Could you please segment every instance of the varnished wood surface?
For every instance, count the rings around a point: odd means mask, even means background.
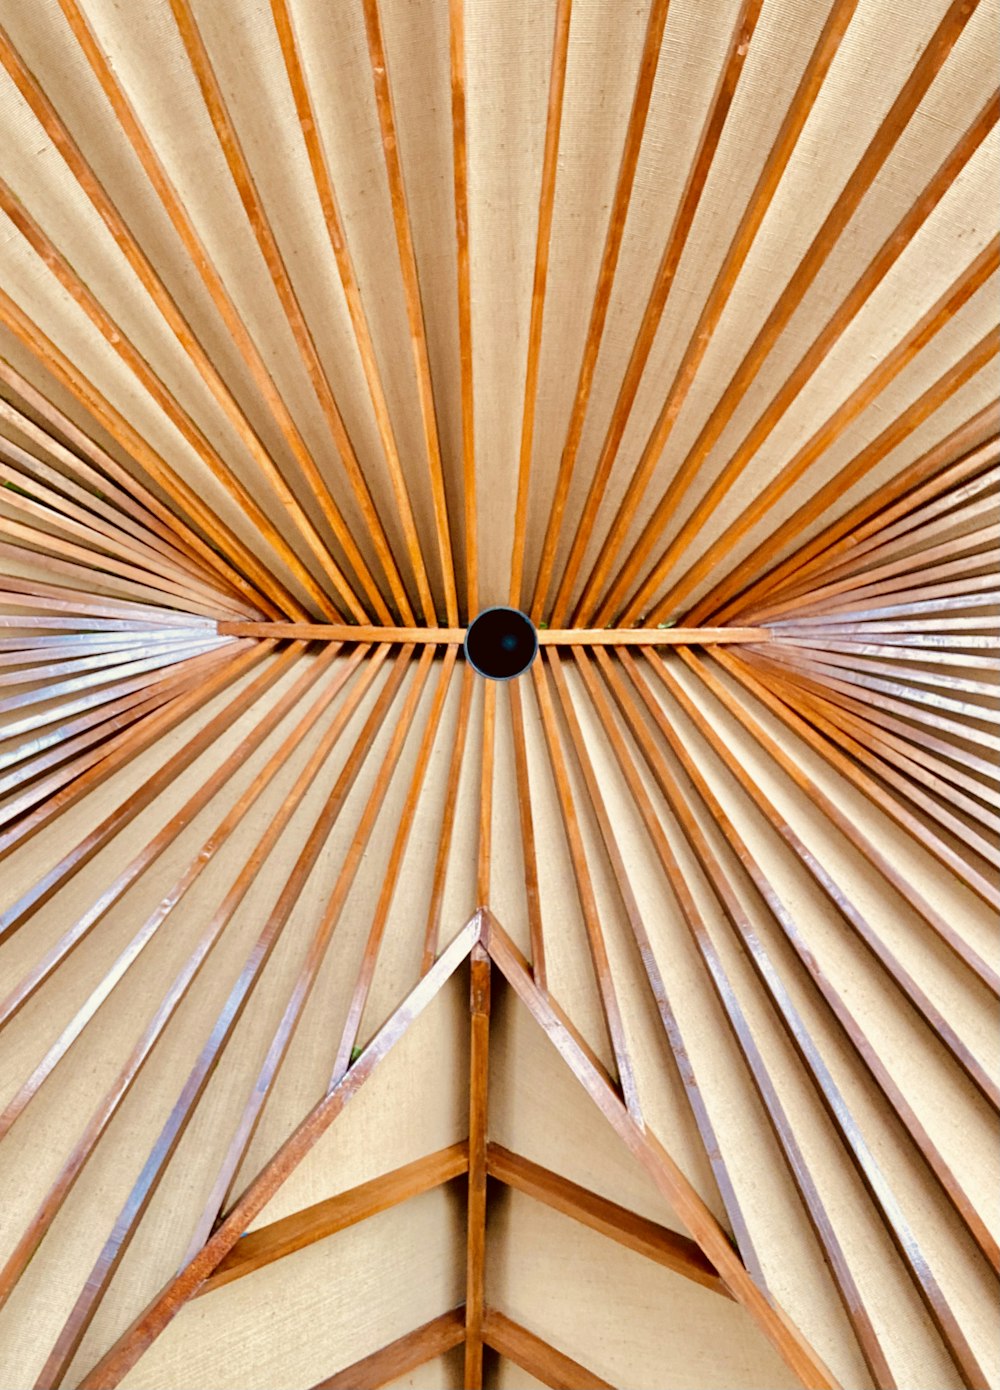
[[[403,645],[426,644],[463,644],[466,630],[462,628],[399,628],[325,624],[309,624],[278,622],[258,623],[219,619],[217,627],[220,636],[291,638],[326,641],[393,642]],[[626,629],[540,629],[537,634],[539,646],[593,646],[644,645],[657,646],[730,644],[766,640],[767,630],[753,627],[707,628]]]

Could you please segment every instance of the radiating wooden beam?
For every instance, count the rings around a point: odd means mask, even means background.
[[[188,0],[169,0],[175,23],[223,157],[246,216],[248,228],[256,242],[312,390],[336,448],[371,545],[385,573],[391,575],[395,591],[405,600],[405,592],[379,515],[344,422],[328,376],[245,153],[193,9]],[[389,610],[349,525],[336,503],[324,474],[296,434],[293,438],[296,458],[315,502],[342,549],[377,617],[389,621]],[[357,618],[359,603],[350,584],[332,574],[333,560],[328,547],[307,520],[298,522],[323,568]],[[301,508],[286,488],[285,510],[297,516]]]
[[[822,542],[808,542],[800,557],[797,551],[776,565],[772,563],[785,546],[837,504],[849,489],[862,479],[955,393],[1000,353],[1000,333],[992,329],[905,409],[846,465],[839,469],[764,540],[715,584],[691,612],[707,613],[717,620],[722,613],[728,617],[748,606],[742,591],[757,593],[755,581],[766,575],[766,585],[759,592],[771,591],[803,561],[815,556]],[[832,524],[838,540],[848,543],[859,517],[868,517],[868,499]],[[948,452],[942,460],[940,446],[917,460],[917,464],[952,461]],[[924,471],[915,467],[910,476],[918,479]],[[804,570],[795,582],[805,581]],[[877,495],[886,495],[883,487]]]
[[[0,179],[0,207],[25,240],[139,382],[215,480],[246,515],[306,591],[310,594],[322,615],[336,622],[340,611],[286,541],[274,521],[217,450],[202,429],[91,290],[5,182]],[[0,318],[13,329],[20,314],[0,295]],[[360,620],[366,613],[356,599],[352,610]],[[344,578],[343,583],[349,592],[350,586]]]
[[[993,275],[1000,264],[1000,238],[995,238],[899,341],[763,488],[744,514],[729,525],[723,532],[650,609],[648,621],[655,624],[666,619],[737,545],[751,525],[775,506],[825,452],[835,444],[854,420],[866,410]],[[670,545],[655,563],[652,571],[623,610],[623,620],[633,622],[666,579],[681,547]],[[950,394],[975,373],[969,360],[961,360],[948,376]],[[978,368],[995,353],[997,334],[986,337],[973,360]],[[695,513],[698,526],[704,523],[708,514],[700,503]],[[684,528],[681,544],[688,544],[694,531]],[[710,490],[714,507],[722,495],[714,486]]]
[[[467,619],[471,622],[479,609],[479,552],[476,459],[473,336],[468,188],[465,36],[465,0],[449,0],[449,49],[452,125],[453,182],[456,233],[457,309],[462,437],[462,470],[464,501],[466,596]]]
[[[573,794],[566,758],[556,720],[555,710],[544,662],[539,659],[531,669],[565,841],[571,859],[575,895],[584,927],[596,987],[607,1038],[613,1054],[620,1084],[629,1113],[640,1123],[642,1111],[628,1044],[628,1039],[608,952],[592,874],[587,859],[578,803]]]
[[[520,609],[535,428],[535,418],[552,222],[555,200],[559,148],[573,0],[557,0],[548,92],[545,135],[537,227],[519,448],[517,483],[515,499],[509,594],[510,605]]]
[[[296,1033],[352,887],[412,724],[433,658],[433,648],[426,648],[419,660],[372,787],[323,911],[308,937],[303,960],[254,1081],[188,1248],[189,1258],[195,1252],[226,1213],[235,1182]],[[328,831],[345,800],[372,748],[406,677],[410,654],[406,651],[398,658],[336,782],[322,822]],[[310,856],[326,840],[316,836],[310,844]]]
[[[423,553],[371,333],[338,204],[317,113],[302,60],[295,22],[288,0],[271,0],[271,9],[302,134],[328,236],[344,294],[399,515],[405,547],[415,579],[424,620],[431,626],[435,621],[433,604]],[[382,564],[404,623],[414,622],[412,609],[392,554]],[[389,546],[383,531],[379,530],[379,553]]]
[[[727,50],[667,239],[601,447],[550,615],[553,626],[563,624],[568,617],[573,589],[627,425],[675,277],[729,117],[764,0],[743,0],[733,27]]]
[[[691,1112],[741,1257],[760,1285],[764,1288],[764,1273],[720,1143],[672,1001],[672,992],[662,971],[627,867],[628,861],[617,836],[559,661],[553,663],[553,670],[570,740],[585,786],[653,1004],[662,1024],[668,1055]],[[575,663],[602,725],[602,733],[632,797],[672,895],[685,921],[693,925],[697,934],[704,935],[696,904],[640,776],[635,761],[612,717],[609,703],[589,661],[578,658]],[[611,666],[605,650],[597,649],[606,676]],[[658,761],[651,766],[655,776],[662,768]],[[648,744],[644,750],[647,762],[651,761]]]
[[[97,486],[126,514],[152,533],[167,552],[181,555],[194,573],[208,574],[250,608],[261,611],[262,597],[252,591],[246,580],[236,572],[222,555],[211,549],[190,527],[182,514],[167,508],[145,485],[141,478],[127,471],[118,460],[100,446],[8,362],[0,356],[0,380],[44,423],[45,429],[6,401],[0,402],[0,414],[6,421],[15,422],[18,432],[83,479],[104,480]]]
[[[592,305],[569,423],[555,482],[530,611],[535,622],[544,614],[567,499],[582,435],[624,233],[630,201],[658,65],[670,0],[651,0],[646,31]],[[511,602],[518,601],[512,589]]]
[[[546,988],[545,950],[539,884],[538,856],[535,837],[526,741],[523,703],[520,684],[517,680],[507,681],[512,730],[512,737],[526,899],[533,977],[542,990]]]
[[[429,473],[437,547],[444,592],[446,622],[454,625],[458,619],[457,592],[440,436],[432,378],[427,333],[392,94],[389,66],[384,41],[378,0],[362,0],[370,63],[401,271]]]
[[[481,773],[480,783],[476,898],[477,906],[487,906],[491,900],[491,876],[493,856],[494,789],[496,749],[496,705],[497,689],[496,682],[487,679],[484,686]]]
[[[457,656],[457,650],[453,647],[446,650],[435,695],[423,729],[418,754],[390,853],[340,1039],[329,1084],[330,1089],[338,1082],[349,1066],[360,1031],[378,960],[379,953],[413,824],[424,787],[427,768],[437,735]]]
[[[0,59],[85,193],[206,386],[226,414],[241,439],[309,545],[316,560],[351,607],[353,590],[338,566],[333,561],[327,547],[226,384],[126,222],[106,192],[44,92],[0,28]],[[318,469],[304,449],[298,457],[320,507],[336,532],[338,525],[350,559],[353,543]]]
[[[691,387],[810,114],[813,109],[856,8],[858,0],[833,0],[825,23],[817,39],[699,317],[638,465],[633,469],[625,495],[574,611],[573,622],[590,621],[628,528],[633,505],[642,492]],[[568,612],[573,558],[581,561],[593,532],[614,458],[599,463],[563,581],[563,599],[553,611],[552,623],[562,622]],[[741,64],[745,59],[746,47],[737,55]]]
[[[459,708],[446,786],[425,929],[421,969],[421,974],[425,974],[437,956],[442,908],[450,859],[460,782],[467,741],[473,691],[477,678],[471,665],[466,664],[463,674]]]
[[[775,593],[798,586],[813,587],[811,577],[851,550],[856,538],[863,540],[925,499],[931,498],[1000,457],[1000,406],[992,403],[942,439],[869,495],[820,529],[812,539],[804,543],[778,564],[771,565],[734,598],[713,607],[718,614],[761,608],[762,598],[765,612]],[[812,500],[819,505],[818,517],[839,494],[822,487]],[[791,536],[816,518],[801,508],[792,516]],[[837,478],[830,481],[843,490],[848,485]],[[764,563],[758,548],[753,557]]]
[[[596,621],[616,608],[648,561],[671,518],[675,517],[729,422],[860,205],[901,136],[968,19],[970,6],[959,2],[952,7],[921,54],[915,68],[858,163],[687,454],[674,473],[597,614]],[[739,445],[732,450],[659,558],[651,575],[623,611],[640,611],[662,576],[669,573],[697,533],[748,466],[792,404],[914,238],[993,129],[1000,113],[1000,97],[994,93],[901,219],[781,385]],[[639,490],[625,519],[626,528],[634,519],[642,494]],[[649,458],[648,475],[650,479],[660,454]]]

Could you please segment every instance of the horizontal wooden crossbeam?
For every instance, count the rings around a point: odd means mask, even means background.
[[[611,1385],[519,1324],[495,1310],[487,1310],[483,1319],[483,1340],[492,1349],[514,1362],[530,1375],[555,1390],[614,1390]]]
[[[220,636],[372,643],[459,645],[465,641],[466,629],[458,627],[394,627],[341,624],[283,622],[254,622],[219,620],[217,629]],[[698,627],[694,628],[594,628],[538,629],[538,643],[543,646],[669,646],[735,644],[768,641],[770,631],[762,627]]]
[[[468,1144],[464,1141],[439,1150],[246,1234],[198,1291],[197,1297],[237,1280],[273,1262],[464,1174],[468,1169]],[[693,1241],[493,1142],[487,1146],[487,1172],[491,1178],[518,1190],[714,1292],[731,1297],[715,1269]]]
[[[405,1375],[462,1343],[465,1336],[465,1308],[461,1305],[431,1320],[368,1356],[315,1385],[311,1390],[375,1390]]]
[[[728,1298],[732,1297],[713,1266],[694,1241],[599,1195],[497,1144],[490,1143],[486,1152],[489,1175],[656,1262]]]
[[[465,1305],[444,1313],[313,1386],[311,1390],[378,1390],[461,1344],[465,1336]],[[612,1386],[513,1320],[494,1310],[486,1310],[483,1321],[484,1341],[494,1350],[508,1358],[552,1390],[615,1390]]]
[[[236,1246],[198,1290],[198,1296],[229,1283],[281,1258],[438,1186],[466,1172],[468,1167],[468,1145],[464,1141],[437,1151],[249,1233]]]

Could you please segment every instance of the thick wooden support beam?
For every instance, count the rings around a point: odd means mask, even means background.
[[[416,628],[339,624],[281,622],[248,622],[233,620],[219,620],[217,627],[219,636],[229,636],[322,641],[354,642],[370,644],[388,642],[404,645],[460,645],[465,641],[466,629],[457,627],[436,627]],[[702,628],[540,629],[537,635],[541,646],[610,646],[627,645],[660,646],[736,644],[767,641],[771,635],[769,629],[758,627],[706,627]]]
[[[468,1144],[461,1142],[437,1151],[249,1233],[235,1247],[197,1292],[198,1296],[229,1283],[304,1247],[441,1185],[468,1170]]]
[[[518,1190],[673,1271],[727,1298],[733,1298],[715,1268],[693,1240],[639,1215],[495,1143],[489,1143],[487,1150],[487,1170],[490,1176]]]
[[[612,1386],[520,1325],[499,1312],[488,1310],[483,1321],[483,1339],[491,1348],[515,1363],[523,1370],[554,1390],[613,1390]]]
[[[395,1380],[460,1344],[465,1334],[465,1309],[459,1306],[426,1323],[374,1353],[315,1385],[311,1390],[374,1390]]]
[[[487,1114],[489,1059],[490,975],[490,959],[482,944],[476,943],[470,957],[470,1039],[471,1043],[469,1113],[467,1237],[467,1265],[465,1383],[466,1390],[481,1390],[484,1304],[487,1163]]]

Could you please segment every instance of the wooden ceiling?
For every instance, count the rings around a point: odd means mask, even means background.
[[[971,0],[516,2],[489,0],[170,0],[121,8],[112,0],[0,5],[3,241],[0,245],[0,1184],[0,1365],[12,1386],[512,1384],[947,1387],[997,1384],[997,751],[997,580],[997,3]],[[569,1242],[561,1279],[521,1308],[514,1232],[524,1201],[545,1206],[681,1280],[698,1339],[657,1310],[617,1343],[584,1308]],[[351,1281],[310,1320],[289,1271],[357,1226],[376,1265],[442,1201],[430,1241],[441,1272],[399,1279],[392,1314],[333,1317]],[[541,645],[531,672],[501,686],[476,676],[461,651],[465,625],[485,606],[509,603],[531,614]],[[536,1117],[510,1078],[547,1074],[496,1002],[535,1021],[587,1111],[545,1140],[561,1082],[549,1079]],[[350,1126],[364,1096],[375,1097],[367,1142],[355,1155]],[[607,1122],[621,1150],[602,1180],[596,1126]]]

